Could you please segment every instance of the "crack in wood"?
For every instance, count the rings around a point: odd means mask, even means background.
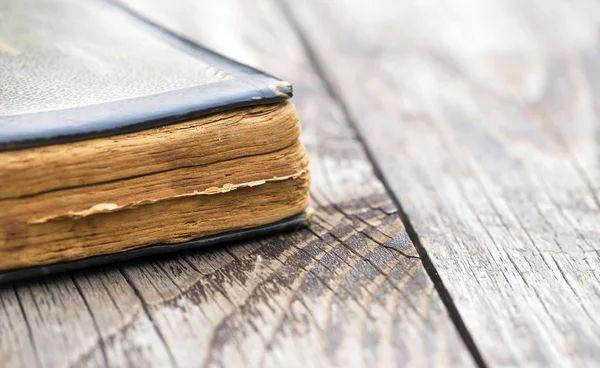
[[[292,26],[297,34],[316,74],[323,80],[328,94],[333,98],[341,109],[343,114],[355,133],[357,139],[361,144],[369,160],[373,167],[374,174],[383,185],[391,197],[399,212],[403,223],[412,242],[414,244],[426,270],[434,284],[447,309],[450,316],[454,322],[458,332],[472,356],[476,364],[481,367],[487,366],[475,342],[451,296],[436,270],[434,265],[422,244],[407,214],[387,182],[371,152],[365,141],[361,136],[358,128],[344,101],[339,95],[333,87],[332,83],[320,64],[316,53],[308,40],[303,33],[290,9],[288,8],[287,3],[281,2],[280,6]]]

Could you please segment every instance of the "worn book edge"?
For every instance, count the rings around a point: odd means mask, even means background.
[[[295,230],[307,226],[316,212],[310,206],[300,214],[269,224],[253,228],[212,235],[181,243],[169,244],[157,244],[131,250],[104,255],[96,256],[78,260],[4,271],[0,272],[0,285],[16,281],[59,273],[75,271],[80,269],[98,266],[158,255],[181,251],[196,250],[201,248],[254,238],[275,233],[280,233]]]

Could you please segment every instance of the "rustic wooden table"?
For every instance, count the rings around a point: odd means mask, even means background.
[[[165,1],[128,1],[156,21],[226,55],[292,81],[304,130],[302,139],[311,156],[315,218],[309,229],[220,248],[140,261],[22,283],[0,289],[0,366],[71,366],[386,366],[590,366],[600,363],[600,143],[600,4],[591,0],[497,1],[316,1],[183,1],[173,9]]]

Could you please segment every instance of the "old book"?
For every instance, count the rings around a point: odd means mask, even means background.
[[[300,127],[296,111],[288,99],[292,94],[291,84],[225,58],[148,23],[116,5],[98,0],[20,0],[0,3],[0,220],[0,281],[99,264],[138,256],[196,247],[300,226],[306,222],[309,184],[308,158],[299,139]]]

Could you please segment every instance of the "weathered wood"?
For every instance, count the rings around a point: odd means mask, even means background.
[[[350,112],[387,182],[405,211],[443,281],[476,344],[488,365],[546,366],[595,365],[600,359],[600,327],[597,313],[600,309],[600,220],[598,148],[597,138],[600,76],[600,3],[588,1],[489,1],[465,3],[461,1],[387,2],[374,6],[366,1],[288,1],[289,11],[323,71]]]
[[[306,230],[203,251],[178,254],[166,258],[145,260],[7,287],[0,291],[1,312],[7,316],[0,318],[0,366],[27,365],[61,366],[70,365],[205,366],[406,366],[472,365],[472,361],[404,229],[394,205],[375,176],[362,147],[339,108],[312,67],[299,39],[274,2],[250,3],[239,1],[219,2],[187,2],[172,8],[157,0],[152,7],[138,4],[166,23],[207,46],[239,60],[290,79],[295,84],[295,99],[304,129],[302,138],[311,157],[312,195],[317,214],[312,225]]]

